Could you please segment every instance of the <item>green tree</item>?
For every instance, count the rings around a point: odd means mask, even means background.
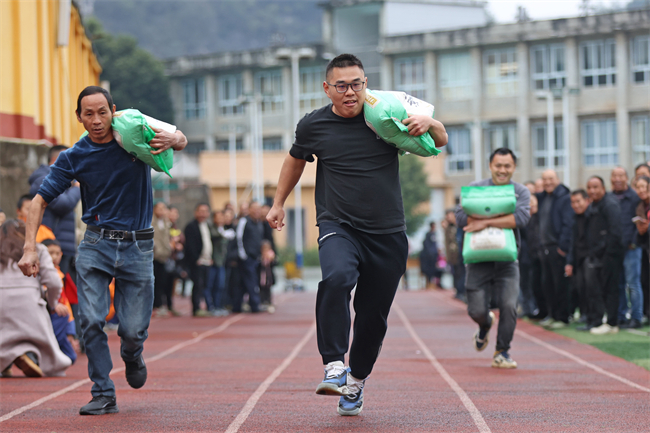
[[[103,69],[100,79],[110,82],[110,91],[118,110],[130,108],[136,108],[143,113],[160,120],[173,123],[173,111],[169,87],[169,82],[164,72],[164,67],[161,61],[148,52],[138,46],[136,39],[130,36],[123,35],[113,36],[104,31],[100,23],[95,19],[91,18],[85,22]]]
[[[400,179],[407,230],[407,234],[410,235],[417,231],[422,225],[428,214],[420,210],[420,206],[430,199],[430,189],[427,183],[427,177],[424,171],[424,165],[420,157],[413,155],[405,155],[400,158]]]

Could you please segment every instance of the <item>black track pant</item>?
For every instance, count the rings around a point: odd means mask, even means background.
[[[344,362],[344,357],[350,347],[349,363],[352,376],[358,379],[365,379],[371,372],[378,356],[387,328],[387,319],[401,276],[405,273],[408,250],[407,235],[403,232],[379,235],[362,232],[345,225],[329,222],[319,224],[319,255],[322,272],[322,280],[319,284],[316,307],[317,331],[318,346],[324,364],[338,360]],[[355,311],[353,344],[349,347],[350,322],[350,306],[351,292],[356,284],[356,290],[353,305]]]
[[[548,246],[544,248],[542,259],[543,279],[543,289],[547,305],[548,313],[554,320],[568,323],[569,313],[569,282],[567,277],[565,277],[564,269],[566,261],[557,251],[557,246]]]

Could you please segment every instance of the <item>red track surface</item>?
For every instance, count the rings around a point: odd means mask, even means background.
[[[144,388],[136,391],[127,386],[123,370],[113,371],[120,414],[93,417],[78,416],[78,408],[90,400],[85,357],[81,356],[65,378],[28,379],[20,377],[0,380],[0,432],[227,432],[648,432],[650,428],[650,372],[628,362],[524,322],[519,322],[511,353],[520,365],[516,370],[497,370],[490,367],[496,327],[492,330],[489,350],[479,353],[474,350],[470,339],[476,328],[460,304],[443,292],[399,292],[390,318],[389,330],[378,362],[366,385],[364,411],[357,417],[341,417],[336,414],[337,398],[314,395],[314,390],[323,373],[313,330],[315,294],[311,292],[279,296],[276,314],[243,315],[203,319],[184,317],[153,320],[145,347],[149,378]],[[108,337],[116,370],[123,369],[115,332]]]

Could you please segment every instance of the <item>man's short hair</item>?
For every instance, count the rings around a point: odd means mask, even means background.
[[[527,181],[526,181],[522,184],[526,186],[527,185],[533,185],[534,187],[535,183],[533,180],[529,180]]]
[[[58,240],[54,239],[46,239],[42,241],[41,244],[47,247],[48,247],[51,245],[55,245],[59,247],[60,247],[60,244]]]
[[[20,197],[17,203],[17,208],[19,211],[22,207],[25,201],[31,201],[34,197],[33,195],[29,194],[25,194]]]
[[[489,158],[489,162],[491,163],[495,155],[501,155],[505,156],[506,155],[510,155],[512,158],[515,165],[517,164],[517,158],[513,151],[512,150],[508,148],[503,147],[497,149],[492,152]]]
[[[635,174],[637,170],[642,167],[646,167],[649,171],[650,169],[650,165],[649,165],[646,163],[639,163],[634,169]]]
[[[589,197],[587,192],[583,189],[578,189],[571,192],[571,196],[581,195],[584,199],[588,199]]]
[[[331,71],[335,68],[341,68],[357,66],[363,71],[365,72],[361,61],[355,56],[351,54],[342,54],[337,56],[330,61],[326,68],[326,77],[328,77]]]
[[[94,94],[98,94],[100,93],[104,95],[107,101],[109,110],[113,111],[112,110],[114,104],[112,97],[109,92],[105,89],[101,87],[97,86],[88,86],[82,90],[78,97],[76,113],[79,115],[81,114],[81,101],[85,96],[89,96]]]
[[[52,157],[56,154],[57,154],[69,148],[63,145],[55,145],[48,150],[48,162],[51,161]]]
[[[597,175],[593,175],[588,178],[587,183],[592,179],[596,179],[599,180],[605,190],[606,190],[606,187],[605,182],[602,177],[601,177]]]
[[[626,178],[630,179],[629,178],[629,175],[627,169],[621,166],[616,166],[613,170],[612,168],[612,172],[617,169],[622,169],[624,171]]]
[[[209,210],[211,209],[209,204],[205,202],[199,202],[195,207],[194,209],[195,211],[198,210],[199,207],[203,206],[207,206]]]

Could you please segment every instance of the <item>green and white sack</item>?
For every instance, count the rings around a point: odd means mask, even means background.
[[[508,184],[509,185],[489,186],[471,186],[461,187],[461,194],[460,203],[463,210],[468,216],[473,216],[494,217],[514,213],[516,208],[516,198],[514,185]]]
[[[434,117],[434,106],[426,102],[413,97],[403,92],[381,91],[375,91],[367,89],[364,105],[364,115],[366,123],[381,139],[399,149],[401,154],[410,153],[425,157],[438,155],[441,151],[435,147],[435,143],[429,132],[417,137],[409,135],[407,126],[402,124],[402,120],[408,118],[409,114],[421,114]]]
[[[505,229],[489,227],[485,229],[477,232],[465,233],[463,247],[463,263],[500,262],[512,262],[517,260],[517,247],[513,229]]]
[[[130,154],[142,161],[158,172],[164,172],[171,177],[169,171],[173,165],[173,149],[168,149],[161,153],[156,155],[151,154],[151,150],[156,150],[148,144],[156,136],[151,126],[173,133],[177,130],[176,126],[163,122],[145,115],[136,109],[125,109],[117,112],[113,114],[112,127],[114,137],[120,146]],[[87,135],[86,131],[81,137]]]

